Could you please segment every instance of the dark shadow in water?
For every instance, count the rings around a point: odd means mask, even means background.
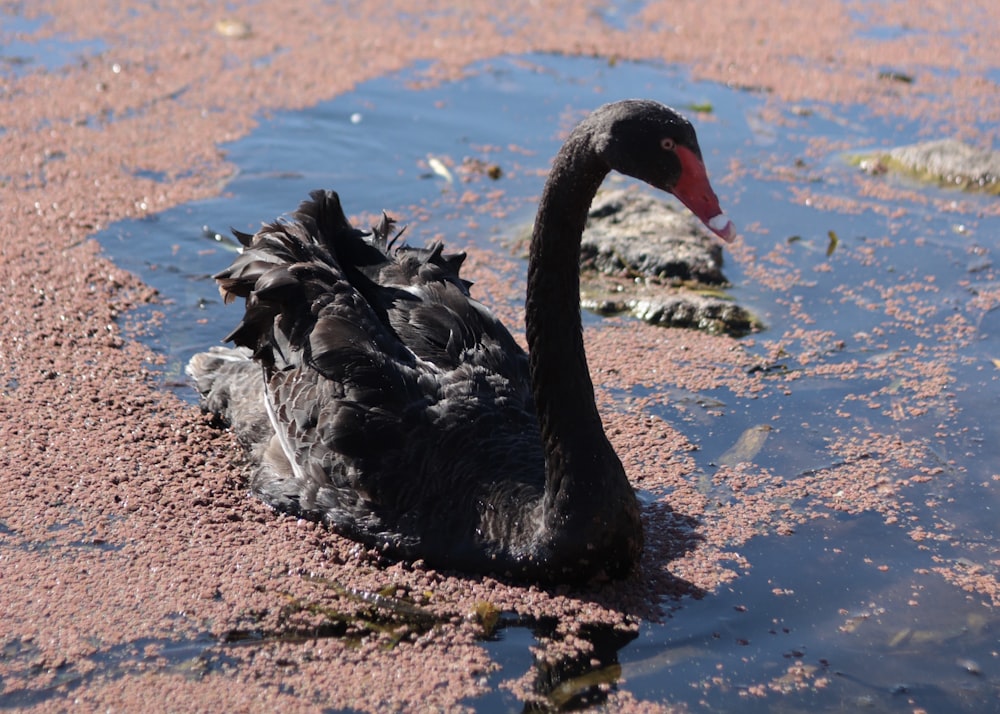
[[[580,589],[562,587],[550,588],[549,592],[569,595],[620,613],[623,618],[622,624],[560,622],[554,618],[500,617],[496,627],[484,639],[484,646],[502,669],[490,676],[491,684],[496,685],[527,673],[532,683],[532,695],[521,701],[505,688],[494,686],[491,692],[468,703],[478,709],[488,711],[513,710],[523,704],[524,711],[576,710],[599,706],[619,686],[622,673],[621,652],[640,635],[640,621],[646,626],[662,621],[686,603],[706,596],[706,591],[669,572],[670,562],[690,552],[702,541],[695,519],[677,514],[667,506],[656,503],[645,505],[643,515],[646,544],[640,571],[628,580]]]
[[[543,656],[535,656],[534,661],[535,674],[533,688],[539,699],[527,702],[524,711],[577,710],[599,705],[607,700],[609,692],[616,688],[621,675],[621,667],[618,657],[618,652],[638,636],[638,631],[631,632],[600,625],[585,625],[574,636],[588,643],[591,648],[576,655],[557,659],[553,662]],[[532,634],[538,641],[550,641],[558,639],[555,622],[544,622],[532,628]]]

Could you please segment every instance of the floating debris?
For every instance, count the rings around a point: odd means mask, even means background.
[[[214,27],[216,34],[229,39],[247,39],[252,33],[250,24],[242,20],[234,18],[224,18],[215,22]]]
[[[915,80],[914,76],[907,73],[895,70],[883,70],[878,73],[878,79],[893,81],[908,84],[913,84]]]
[[[428,165],[434,173],[444,178],[449,184],[455,182],[451,172],[445,164],[439,159],[430,155],[428,158]]]
[[[956,664],[962,669],[968,673],[977,676],[982,675],[982,669],[978,662],[969,658],[960,658],[956,660]]]
[[[714,110],[713,104],[709,101],[705,101],[701,102],[694,102],[687,105],[687,108],[694,112],[708,114],[713,112]]]
[[[829,257],[834,253],[836,249],[839,244],[839,239],[835,231],[829,229],[828,234],[828,245],[826,251],[826,256]]]
[[[482,626],[483,636],[488,638],[494,636],[497,627],[500,622],[501,612],[495,605],[487,601],[478,601],[475,606],[475,610],[471,617]]]
[[[468,156],[463,158],[461,165],[459,167],[459,173],[463,175],[463,180],[467,181],[473,176],[480,175],[485,176],[492,180],[499,180],[503,175],[503,170],[498,164],[488,162],[478,158]]]

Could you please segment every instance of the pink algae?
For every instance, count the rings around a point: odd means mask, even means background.
[[[661,496],[644,510],[648,549],[636,578],[583,591],[541,589],[434,572],[419,564],[394,564],[313,524],[276,515],[246,495],[240,454],[230,435],[159,386],[148,365],[158,359],[123,331],[129,310],[163,298],[106,260],[89,236],[117,221],[219,194],[234,170],[218,146],[248,133],[262,112],[307,106],[425,58],[435,59],[428,82],[455,77],[474,59],[539,50],[685,63],[697,77],[770,92],[772,104],[811,101],[857,103],[988,143],[975,126],[1000,126],[994,73],[1000,13],[993,2],[780,3],[757,1],[649,2],[619,31],[603,23],[585,2],[466,3],[443,12],[433,3],[372,1],[348,14],[344,3],[280,2],[228,3],[226,13],[249,24],[243,39],[218,33],[218,4],[163,2],[139,6],[45,0],[3,10],[45,19],[30,40],[52,35],[101,39],[108,49],[61,69],[0,75],[3,127],[0,137],[0,424],[2,645],[0,696],[27,708],[257,710],[462,708],[485,691],[495,666],[481,647],[480,603],[531,618],[559,617],[561,630],[541,647],[540,659],[588,649],[576,628],[594,622],[627,632],[663,617],[663,603],[692,592],[711,592],[752,566],[737,551],[754,534],[792,533],[804,520],[874,509],[890,524],[905,523],[915,544],[951,538],[948,523],[916,523],[911,488],[928,480],[946,489],[955,464],[929,450],[926,429],[947,433],[954,413],[955,372],[976,330],[967,314],[933,320],[937,286],[903,276],[882,283],[844,286],[831,299],[863,306],[885,318],[851,339],[877,354],[888,330],[914,330],[920,345],[891,359],[827,364],[819,357],[843,346],[793,294],[812,279],[790,260],[788,244],[749,241],[733,249],[747,276],[785,305],[799,327],[746,342],[615,321],[586,333],[607,430],[636,486]],[[768,437],[787,451],[799,448],[788,434],[809,432],[809,418],[782,407],[819,377],[859,385],[838,407],[844,423],[824,438],[803,472],[782,475],[746,462],[721,467],[705,481],[694,474],[697,445],[682,434],[712,428],[712,408],[682,400],[676,425],[664,419],[664,395],[726,393],[768,402],[778,429]],[[861,176],[863,205],[825,195],[789,175],[797,199],[838,213],[874,209],[892,217],[898,192]],[[498,296],[503,317],[515,325],[520,315],[504,301],[517,292],[498,255],[478,255],[468,262],[479,289]],[[997,607],[996,561],[991,568],[934,567],[941,578]],[[356,593],[380,593],[429,613],[434,626],[400,616],[381,628],[366,624],[371,608]],[[796,661],[784,673],[748,688],[748,696],[827,685],[822,675]],[[853,249],[857,260],[878,263],[899,238],[890,236]],[[669,709],[667,702],[641,702],[626,690],[608,693],[615,709]],[[469,191],[462,200],[474,211],[502,212],[497,196]],[[866,27],[903,25],[913,31],[886,41],[862,36]],[[915,67],[913,85],[880,78],[880,67]],[[975,295],[969,311],[987,312],[1000,303],[995,289]],[[170,653],[178,642],[203,642],[206,654],[184,659]],[[500,686],[531,699],[531,681],[514,673]],[[887,415],[900,429],[871,429],[865,409]],[[754,171],[735,165],[719,185],[754,180]],[[754,237],[769,234],[759,222],[743,228]],[[163,173],[166,182],[136,177],[138,171]],[[965,72],[949,78],[958,51]],[[611,389],[632,393],[623,409]],[[769,371],[783,361],[795,367],[785,374]]]

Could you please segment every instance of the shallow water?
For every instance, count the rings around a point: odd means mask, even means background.
[[[752,567],[719,591],[681,601],[663,623],[644,623],[636,640],[601,644],[600,665],[562,674],[598,699],[597,682],[625,689],[641,700],[685,704],[693,710],[798,711],[875,710],[986,711],[1000,707],[1000,666],[996,645],[1000,624],[988,598],[952,586],[934,568],[968,568],[996,576],[997,465],[1000,461],[1000,427],[993,416],[1000,391],[994,359],[1000,358],[1000,311],[974,307],[976,292],[996,285],[990,256],[1000,249],[1000,219],[979,214],[996,199],[886,178],[898,195],[887,201],[865,197],[840,150],[811,151],[812,140],[860,148],[917,142],[919,127],[869,116],[861,107],[788,107],[776,121],[757,94],[689,80],[681,70],[662,66],[554,56],[497,59],[474,67],[463,81],[440,85],[423,82],[421,68],[366,83],[356,91],[308,110],[267,117],[251,136],[223,148],[238,171],[222,196],[113,226],[98,237],[109,256],[161,291],[163,322],[147,338],[165,358],[165,382],[193,401],[181,369],[190,355],[215,343],[238,321],[237,308],[223,309],[211,275],[232,259],[228,227],[248,230],[289,210],[317,186],[341,189],[348,214],[369,216],[384,207],[406,224],[413,244],[443,233],[451,244],[510,257],[508,240],[526,220],[560,135],[590,107],[624,97],[647,95],[683,110],[712,107],[694,120],[722,204],[741,228],[749,250],[726,260],[732,296],[760,314],[768,328],[750,343],[776,372],[800,368],[772,348],[782,335],[790,353],[806,350],[792,331],[805,314],[830,333],[813,358],[832,368],[850,363],[890,366],[852,381],[809,375],[780,400],[740,397],[724,389],[697,395],[667,391],[621,396],[656,397],[647,409],[672,423],[698,445],[694,478],[709,480],[743,431],[778,422],[753,464],[792,483],[830,466],[832,433],[888,432],[924,445],[949,478],[909,485],[899,526],[870,511],[853,516],[833,509],[783,537],[756,537],[737,549]],[[948,398],[926,400],[926,410],[895,419],[880,404],[854,404],[851,394],[877,392],[888,403],[922,377],[909,370],[929,338],[950,354]],[[531,670],[532,631],[512,623],[484,646],[502,667],[492,684]],[[502,167],[500,181],[450,182],[432,167],[431,156],[455,173],[466,155]],[[521,708],[510,692],[498,688],[474,703],[487,712]],[[956,316],[968,317],[973,334],[958,342],[949,328]],[[916,542],[909,533],[914,525],[949,537]],[[811,206],[793,200],[796,190],[816,194]],[[461,200],[466,188],[481,195],[470,209]],[[882,305],[898,298],[901,304],[888,321]],[[741,173],[735,181],[720,183],[736,162]],[[714,497],[728,499],[724,486],[707,486]],[[913,286],[886,293],[909,275]],[[842,200],[823,211],[815,203]],[[503,197],[481,199],[496,187]],[[830,231],[839,239],[832,253]]]
[[[64,66],[74,63],[103,51],[106,46],[103,41],[95,39],[75,41],[63,36],[55,36],[39,40],[35,39],[29,40],[23,38],[33,35],[46,25],[48,18],[44,17],[29,19],[15,13],[8,14],[0,7],[0,75],[8,74],[18,76],[29,72],[43,70],[52,71]]]

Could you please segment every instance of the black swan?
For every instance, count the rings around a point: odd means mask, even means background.
[[[458,275],[465,253],[447,254],[439,242],[423,249],[394,245],[393,221],[386,216],[369,234],[349,225],[335,192],[317,191],[290,218],[263,226],[254,236],[235,232],[245,248],[231,266],[216,276],[226,302],[245,297],[245,317],[227,339],[238,346],[197,354],[186,367],[201,393],[204,407],[232,425],[255,465],[250,490],[277,509],[324,522],[338,532],[403,560],[424,560],[429,566],[552,583],[625,576],[637,563],[644,543],[639,505],[621,463],[604,433],[584,352],[579,305],[579,248],[590,202],[612,168],[675,195],[719,236],[730,241],[735,233],[710,186],[692,124],[669,109],[652,101],[630,100],[601,106],[573,130],[555,159],[539,205],[530,246],[525,313],[528,355],[487,308],[470,296],[470,283]]]

